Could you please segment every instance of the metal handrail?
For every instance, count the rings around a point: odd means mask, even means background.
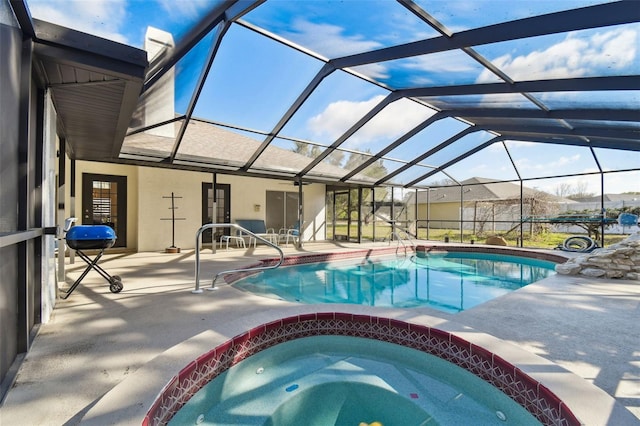
[[[247,234],[276,249],[279,253],[280,259],[275,265],[235,269],[218,272],[215,276],[209,289],[210,290],[216,290],[215,283],[220,275],[237,272],[254,271],[274,269],[280,266],[284,260],[284,253],[279,247],[271,242],[236,224],[228,223],[211,223],[201,226],[196,234],[195,255],[196,259],[195,272],[195,288],[191,293],[202,293],[202,289],[200,289],[200,249],[201,235],[205,230],[213,228],[233,228]],[[212,244],[216,244],[214,240]]]
[[[410,233],[404,232],[405,236],[404,239],[398,232],[394,231],[393,230],[389,236],[396,237],[398,244],[396,248],[396,256],[398,253],[398,251],[401,244],[403,248],[406,257],[407,251],[407,247],[404,241],[408,241],[412,248],[415,253],[415,245],[413,241],[410,237]]]
[[[398,246],[396,250],[396,255],[398,250],[399,245],[402,244],[406,255],[406,246],[404,243],[405,240],[409,242],[415,252],[415,245],[411,237],[417,237],[417,235],[413,235],[409,230],[403,227],[396,224],[396,221],[386,221],[392,225],[392,229],[389,235],[391,243],[394,238],[398,240]],[[398,231],[402,232],[405,236],[403,237]]]

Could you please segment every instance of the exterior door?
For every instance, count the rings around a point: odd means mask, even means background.
[[[230,184],[216,184],[216,210],[215,223],[230,223]],[[213,215],[213,187],[212,183],[202,182],[202,225],[212,223]],[[215,241],[218,241],[221,235],[230,235],[230,228],[217,228],[205,230],[202,235],[202,243],[212,243],[212,230]]]
[[[82,180],[82,214],[81,223],[84,225],[107,225],[113,228],[117,238],[114,247],[126,247],[126,215],[127,207],[126,203],[127,197],[127,180],[126,176],[103,175],[97,174],[83,173]]]

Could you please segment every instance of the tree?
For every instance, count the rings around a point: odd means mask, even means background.
[[[354,169],[372,157],[371,149],[366,149],[363,153],[353,152],[349,154],[345,162],[345,151],[337,150],[332,151],[323,161],[327,163],[345,169],[345,174],[349,171]],[[335,206],[336,214],[336,219],[357,215],[358,209],[357,189],[350,189],[351,195],[351,201],[350,206],[347,201],[348,197],[344,196],[337,197]],[[298,141],[294,141],[294,145],[293,152],[309,157],[314,158],[318,156],[325,148],[320,146]],[[363,170],[360,174],[376,179],[382,178],[387,175],[388,171],[382,159],[378,159]],[[368,187],[363,190],[363,200],[370,199],[371,191]],[[365,215],[365,222],[369,219],[373,212],[367,212]],[[377,192],[377,199],[381,192]]]
[[[560,184],[556,187],[554,192],[556,196],[562,198],[566,198],[572,195],[573,193],[573,189],[570,183],[563,183],[561,184]]]
[[[577,199],[593,197],[595,194],[587,191],[588,185],[585,181],[581,181],[576,184],[574,189],[573,192],[569,198],[573,199]]]
[[[545,218],[557,213],[557,205],[551,201],[551,195],[543,191],[536,190],[533,194],[522,200],[524,210],[522,220],[523,232],[528,229],[529,235],[531,236],[547,232],[549,228],[549,224]],[[503,220],[510,218],[514,219],[520,216],[520,199],[510,199],[480,203],[476,208],[474,219],[474,231],[479,237],[485,230],[486,223]],[[519,229],[521,225],[519,220],[504,234],[508,234]]]
[[[382,159],[377,159],[376,161],[364,169],[361,173],[365,176],[377,179],[384,177],[388,174],[387,170]],[[362,153],[358,153],[354,152],[349,155],[344,167],[348,170],[352,170],[371,158],[372,154],[369,148]],[[371,195],[371,190],[364,187],[362,195],[363,200],[369,199]],[[352,204],[350,209],[352,212],[357,211],[357,197],[352,197]],[[373,213],[370,211],[365,213],[364,218],[365,223],[368,223]],[[378,189],[377,193],[378,197],[386,195],[386,189],[384,194],[380,194]]]
[[[345,174],[349,171],[355,169],[373,156],[371,152],[368,148],[367,150],[361,153],[352,151],[344,161],[345,152],[336,150],[324,160],[327,162],[345,169]],[[336,212],[336,217],[345,219],[349,217],[356,220],[359,216],[359,210],[357,192],[356,188],[349,189],[351,203],[347,202],[348,198],[344,196],[337,197],[335,206]],[[389,174],[382,159],[378,159],[359,173],[362,175],[373,178],[376,180]],[[363,188],[362,194],[363,206],[371,197],[371,188]],[[376,189],[376,198],[386,197],[386,189]],[[364,223],[368,222],[373,214],[371,211],[364,212]]]
[[[294,141],[295,146],[292,150],[293,152],[312,158],[316,157],[322,152],[323,148],[319,146],[297,141]]]
[[[330,164],[339,167],[341,167],[344,157],[344,151],[334,150],[328,157],[327,155],[326,161]],[[318,154],[314,155],[314,157],[318,155],[319,155],[319,151]]]
[[[449,178],[445,178],[440,180],[432,182],[429,186],[432,187],[441,187],[456,186],[458,185],[453,179]]]
[[[567,183],[562,183],[556,186],[554,193],[557,197],[567,198],[575,200],[585,198],[593,197],[595,194],[591,192],[588,192],[588,184],[584,181],[580,181],[574,185]]]
[[[310,149],[310,145],[302,142],[294,141],[294,143],[295,147],[291,150],[294,152],[303,155],[308,156]]]

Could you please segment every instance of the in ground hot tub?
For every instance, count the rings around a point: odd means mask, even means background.
[[[142,422],[144,426],[164,425],[168,423],[209,425],[220,424],[274,425],[279,424],[332,424],[327,418],[355,420],[366,423],[379,422],[385,426],[417,424],[468,424],[469,419],[478,420],[473,424],[518,425],[560,424],[575,425],[581,424],[564,403],[545,386],[502,358],[453,334],[431,327],[403,322],[395,319],[347,313],[324,312],[303,314],[279,319],[253,328],[201,355],[171,379],[156,398]],[[394,417],[399,400],[412,419]],[[320,423],[298,422],[300,412],[309,420],[312,411]],[[305,339],[314,336],[331,341],[328,345]],[[328,395],[330,387],[338,392]],[[338,397],[338,402],[328,399]]]
[[[202,424],[207,426],[232,424],[273,426],[296,425],[356,425],[377,422],[385,426],[452,425],[466,424],[470,421],[477,425],[497,425],[540,426],[540,421],[498,389],[462,368],[433,355],[395,344],[359,337],[326,335],[301,338],[278,344],[245,359],[217,377],[195,394],[176,414],[168,425]]]

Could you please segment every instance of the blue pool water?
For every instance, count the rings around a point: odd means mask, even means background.
[[[275,345],[247,358],[220,375],[199,390],[173,418],[169,425],[250,425],[281,426],[302,425],[307,426],[354,425],[377,422],[385,426],[483,425],[541,425],[532,415],[502,392],[465,370],[440,358],[410,348],[376,340],[342,336],[316,336],[298,339]]]
[[[415,256],[369,258],[357,260],[325,263],[304,264],[265,271],[240,280],[233,284],[235,288],[261,295],[294,302],[309,303],[339,303],[402,308],[429,307],[451,313],[460,312],[554,274],[555,263],[529,258],[479,253],[448,252],[440,254],[429,254],[423,257]]]

